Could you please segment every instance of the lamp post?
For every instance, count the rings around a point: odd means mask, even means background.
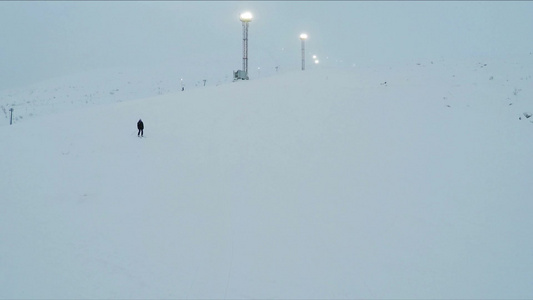
[[[304,33],[303,32],[300,36],[301,42],[302,60],[302,71],[305,70],[305,41],[308,37],[308,35]]]
[[[12,125],[13,113],[14,109],[12,108],[9,109],[10,113],[10,125]]]
[[[240,15],[240,21],[242,22],[243,30],[243,67],[244,77],[246,77],[242,79],[248,79],[248,32],[249,22],[251,22],[253,18],[252,14],[249,12],[245,12]]]

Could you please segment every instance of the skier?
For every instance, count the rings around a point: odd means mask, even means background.
[[[144,124],[143,123],[141,119],[139,119],[139,121],[137,123],[138,132],[138,136],[142,137],[143,135]]]

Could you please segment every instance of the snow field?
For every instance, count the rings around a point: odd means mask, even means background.
[[[2,193],[1,239],[0,298],[465,298],[530,298],[533,294],[529,281],[533,264],[530,232],[532,147],[530,121],[521,115],[531,107],[531,80],[527,68],[498,61],[468,63],[436,61],[401,66],[311,70],[138,100],[91,107],[33,119],[0,128],[4,141],[0,162],[5,171],[0,189]],[[145,124],[145,139],[136,137],[135,122],[141,117]],[[531,57],[522,64],[531,66]]]

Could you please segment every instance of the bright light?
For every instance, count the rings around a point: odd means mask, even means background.
[[[315,56],[314,54],[312,58],[316,60],[317,58],[316,54]]]
[[[315,64],[319,64],[319,60],[317,59],[313,62],[315,62]]]
[[[252,14],[249,12],[245,12],[240,15],[240,20],[243,22],[251,22],[253,18]]]
[[[307,39],[308,37],[308,35],[304,33],[303,32],[300,36],[300,39],[303,40]]]

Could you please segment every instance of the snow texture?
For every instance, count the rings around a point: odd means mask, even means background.
[[[126,91],[127,80],[99,89],[97,83],[70,95],[71,105],[65,101],[69,85],[42,84],[17,93],[38,93],[40,97],[19,99],[2,98],[0,163],[2,167],[0,225],[0,298],[9,299],[257,298],[282,299],[489,298],[533,298],[532,182],[533,124],[526,115],[533,112],[533,55],[504,60],[423,61],[397,65],[357,67],[348,69],[318,68],[252,80],[153,95],[153,85],[143,91],[133,91],[119,101],[109,93]],[[141,117],[145,124],[145,138],[137,138],[136,122]],[[15,104],[16,123],[9,127],[9,110]],[[82,96],[97,92],[107,97],[96,97]],[[61,88],[55,96],[43,92]]]

